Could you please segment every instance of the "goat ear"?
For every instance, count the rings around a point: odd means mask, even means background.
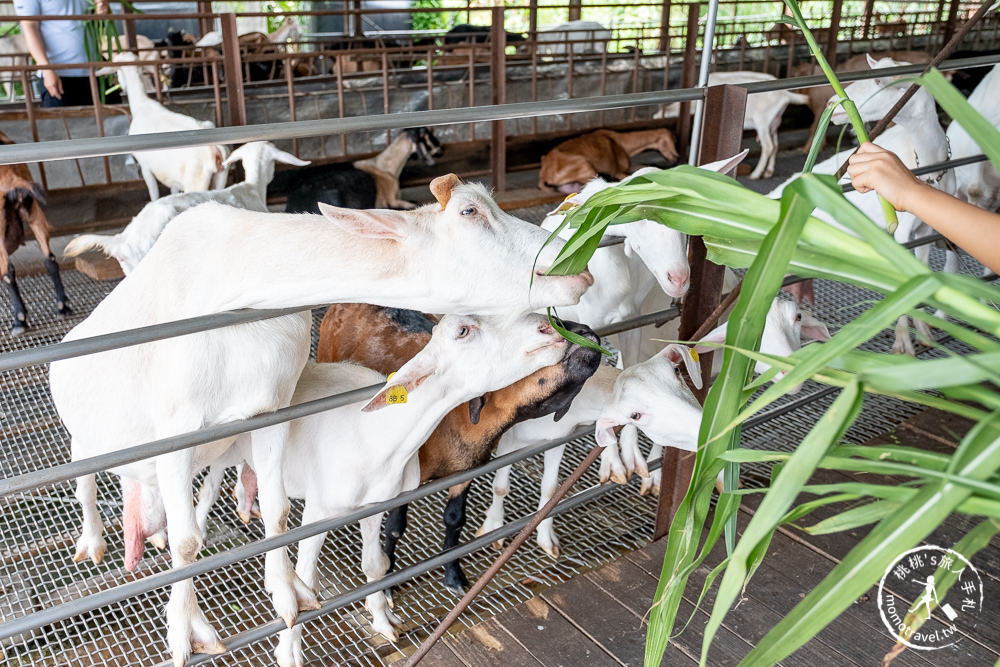
[[[271,157],[274,161],[295,166],[305,166],[311,164],[311,162],[307,160],[303,160],[289,153],[272,146],[270,152]]]
[[[869,53],[866,53],[866,59],[868,64],[871,69],[875,69],[878,61]]]
[[[117,68],[113,67],[101,67],[94,72],[95,76],[107,76],[115,74],[117,72]]]
[[[614,428],[616,425],[612,419],[608,418],[600,418],[595,425],[595,438],[599,446],[608,447],[617,447],[618,441],[614,433]]]
[[[454,188],[461,183],[457,175],[451,173],[446,175],[438,177],[432,180],[429,187],[431,192],[441,206],[443,211],[449,202]]]
[[[386,383],[380,392],[375,396],[362,408],[362,412],[372,412],[386,407],[391,404],[387,399],[392,388],[401,386],[407,394],[414,390],[436,371],[436,365],[433,355],[421,352],[401,367]]]
[[[335,207],[324,203],[318,203],[320,212],[328,219],[346,232],[369,238],[380,238],[394,240],[400,240],[405,236],[408,220],[403,214],[397,211],[384,209],[360,210]]]
[[[694,360],[690,348],[684,345],[674,344],[669,344],[660,352],[655,356],[662,356],[676,366],[683,363],[695,387],[701,390],[703,382],[702,381],[700,364]]]
[[[723,323],[700,339],[699,342],[710,343],[725,343],[726,333],[728,323]],[[694,349],[696,353],[710,352],[719,349],[714,346],[702,345],[696,344]]]
[[[729,158],[702,165],[698,168],[725,174],[728,173],[741,163],[749,153],[749,149],[747,149]]]
[[[831,337],[826,324],[809,314],[801,311],[802,319],[801,335],[806,338],[822,342],[829,341]]]
[[[486,402],[486,395],[485,395],[471,399],[468,404],[470,421],[474,425],[479,423],[481,412]]]

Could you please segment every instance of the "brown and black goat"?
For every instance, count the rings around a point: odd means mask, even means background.
[[[27,312],[16,281],[16,272],[10,256],[25,243],[25,224],[29,227],[45,258],[44,263],[53,283],[56,296],[57,311],[60,317],[71,314],[55,257],[50,248],[49,243],[51,230],[41,206],[45,202],[41,187],[32,180],[29,169],[23,164],[0,166],[0,190],[3,194],[2,204],[3,214],[0,218],[0,235],[3,239],[3,247],[0,253],[0,272],[7,287],[14,316],[11,332],[12,337],[23,334],[27,328]],[[6,145],[15,143],[5,134],[0,131],[0,144]]]
[[[446,416],[419,451],[420,477],[422,483],[474,468],[487,462],[495,451],[501,435],[515,423],[552,414],[561,419],[585,382],[598,368],[601,354],[594,350],[573,346],[559,364],[547,367],[503,389],[489,393],[456,408]],[[434,322],[418,312],[360,304],[339,304],[331,307],[322,321],[317,356],[319,362],[353,361],[385,374],[396,371],[429,342]],[[457,545],[465,522],[466,499],[471,481],[449,488],[449,500],[444,512],[445,533],[444,550]],[[406,529],[407,509],[405,505],[389,513],[386,526],[385,551],[390,560],[390,570],[394,566],[396,545]],[[464,590],[468,583],[457,559],[446,565],[444,584],[451,589]],[[570,330],[596,341],[596,336],[587,326],[568,323]]]

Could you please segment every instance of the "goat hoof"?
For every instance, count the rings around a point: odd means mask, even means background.
[[[243,524],[247,525],[250,523],[251,517],[248,513],[241,511],[243,510],[238,510],[237,513],[239,518]]]
[[[494,549],[499,550],[503,550],[504,546],[504,540],[500,539],[493,542],[491,545]]]
[[[626,472],[622,471],[613,471],[610,476],[611,481],[617,484],[624,485],[628,483],[628,476]]]
[[[286,613],[280,616],[289,630],[294,626],[295,621],[297,617],[297,614]]]
[[[897,338],[892,348],[892,354],[903,354],[911,356],[915,356],[915,349],[912,340],[909,336]]]
[[[555,542],[551,545],[541,547],[553,560],[558,560],[561,554],[561,551],[558,543]]]
[[[157,533],[152,535],[147,538],[147,541],[156,548],[160,550],[165,550],[167,547],[167,543],[163,534],[161,533]]]
[[[57,309],[56,319],[60,320],[65,319],[73,314],[72,309],[68,305],[64,305]]]
[[[216,640],[212,643],[205,643],[196,640],[192,644],[192,649],[193,653],[199,653],[203,654],[216,655],[225,653],[227,649],[220,641]]]
[[[27,327],[22,324],[18,323],[13,326],[10,331],[10,336],[14,338],[19,337],[27,331]]]
[[[468,581],[463,572],[460,570],[456,572],[447,572],[443,580],[443,584],[445,588],[463,596],[468,587]]]
[[[100,564],[103,560],[106,550],[106,545],[102,537],[90,544],[81,537],[77,544],[77,548],[72,561],[78,563],[90,558],[94,565]]]

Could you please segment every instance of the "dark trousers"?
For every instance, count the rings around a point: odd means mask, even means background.
[[[89,77],[61,77],[63,92],[62,98],[54,98],[44,87],[41,96],[41,103],[43,107],[88,106],[93,104],[90,85]],[[121,102],[120,92],[116,91],[106,96],[105,103],[114,104]]]

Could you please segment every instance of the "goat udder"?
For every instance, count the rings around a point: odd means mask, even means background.
[[[123,478],[122,482],[123,502],[123,519],[122,523],[125,549],[124,566],[127,571],[133,571],[143,556],[145,536],[142,503],[142,487],[139,481]]]

